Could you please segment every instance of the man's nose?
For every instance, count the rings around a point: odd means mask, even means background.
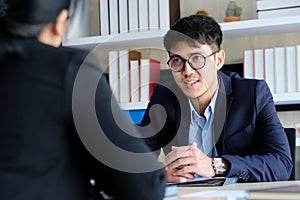
[[[192,66],[188,63],[190,62],[186,61],[184,62],[184,66],[183,73],[186,75],[193,74],[195,71],[194,67],[193,69]]]

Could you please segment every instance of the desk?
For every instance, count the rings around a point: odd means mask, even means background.
[[[181,198],[182,195],[189,194],[202,191],[217,190],[217,191],[234,190],[242,190],[259,189],[275,187],[291,185],[292,184],[299,184],[300,186],[300,181],[282,181],[280,182],[269,182],[249,183],[239,183],[225,186],[215,187],[178,187],[178,195],[176,196],[164,198],[164,200],[181,200],[179,199],[185,200],[190,199],[197,200],[195,199],[218,200],[229,200],[227,199],[234,200],[238,200],[234,198],[219,197],[215,197],[189,198]]]

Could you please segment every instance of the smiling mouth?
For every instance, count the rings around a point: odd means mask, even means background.
[[[192,86],[196,83],[200,81],[198,80],[183,80],[183,83],[187,85],[188,86]]]

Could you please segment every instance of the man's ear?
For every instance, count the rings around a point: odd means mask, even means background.
[[[221,50],[217,53],[216,60],[217,58],[216,62],[217,60],[217,65],[216,66],[218,70],[220,70],[224,64],[225,60],[225,54],[224,50]]]
[[[63,38],[65,32],[67,27],[68,17],[68,11],[65,9],[61,11],[58,15],[53,25],[53,34],[58,37]]]

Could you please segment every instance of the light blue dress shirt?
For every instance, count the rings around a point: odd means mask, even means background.
[[[189,102],[191,111],[191,121],[189,131],[189,137],[188,142],[190,146],[193,142],[196,142],[198,148],[200,149],[206,154],[210,157],[216,157],[217,153],[215,145],[215,141],[213,137],[212,128],[212,124],[214,116],[214,110],[216,101],[217,93],[217,89],[210,103],[206,109],[205,108],[204,115],[205,117],[200,116],[195,109],[192,104],[191,100],[189,98]]]

